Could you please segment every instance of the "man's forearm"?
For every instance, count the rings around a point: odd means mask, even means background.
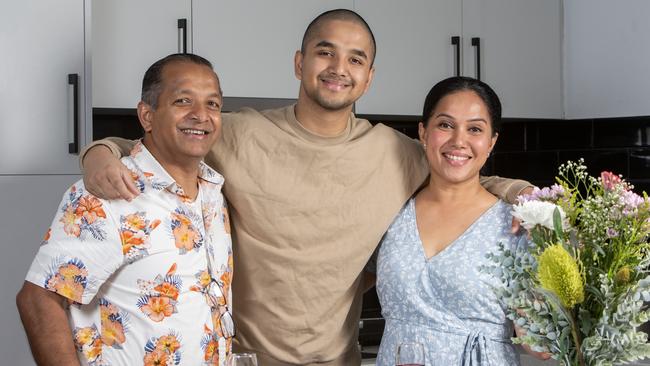
[[[80,155],[80,162],[82,170],[87,164],[92,163],[92,160],[96,154],[96,151],[101,151],[98,149],[103,148],[110,152],[110,154],[118,158],[128,155],[135,144],[135,141],[116,137],[109,137],[104,139],[96,141],[84,147]]]
[[[480,179],[482,185],[491,193],[507,202],[512,204],[516,203],[517,197],[525,188],[532,187],[533,185],[526,181],[522,180],[512,179],[495,176],[482,176]]]
[[[64,299],[60,296],[26,281],[17,298],[17,305],[29,342],[34,359],[39,366],[71,365],[75,366],[80,364],[74,344],[73,337],[64,303]]]

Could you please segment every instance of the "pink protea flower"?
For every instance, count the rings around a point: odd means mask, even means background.
[[[621,178],[617,175],[611,172],[606,171],[602,171],[604,172],[601,172],[601,179],[604,189],[608,191],[612,191],[617,185],[621,183]]]

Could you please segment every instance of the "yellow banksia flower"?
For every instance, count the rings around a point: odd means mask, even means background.
[[[560,300],[563,306],[569,309],[578,304],[584,301],[584,284],[577,264],[575,260],[565,249],[561,244],[554,244],[545,249],[538,259],[538,279],[543,288],[556,294]]]

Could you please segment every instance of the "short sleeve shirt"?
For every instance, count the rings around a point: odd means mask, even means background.
[[[32,264],[26,280],[69,299],[69,314],[74,341],[83,365],[223,365],[230,350],[234,327],[231,310],[232,250],[227,209],[221,192],[223,177],[202,162],[199,171],[199,195],[193,202],[142,144],[138,142],[129,156],[121,159],[131,171],[132,177],[141,193],[133,202],[100,200],[86,191],[82,181],[75,183],[65,194],[56,215]]]

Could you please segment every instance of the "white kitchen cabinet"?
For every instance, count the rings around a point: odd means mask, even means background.
[[[435,82],[455,74],[455,48],[451,43],[451,36],[461,36],[461,11],[460,2],[456,0],[415,0],[406,2],[389,0],[355,0],[355,10],[366,20],[373,31],[377,44],[377,51],[374,80],[368,91],[356,104],[355,109],[357,113],[373,114],[420,115],[424,99],[428,91]]]
[[[15,303],[15,296],[21,287],[30,265],[38,249],[44,235],[51,223],[65,190],[80,177],[75,175],[39,175],[21,176],[0,176],[0,206],[2,210],[0,225],[0,247],[2,251],[0,258],[0,284],[3,294],[0,298],[0,351],[2,357],[1,365],[35,365],[33,361]]]
[[[0,175],[13,174],[65,174],[78,173],[78,156],[70,152],[69,145],[74,142],[74,123],[76,118],[78,128],[76,134],[78,146],[82,146],[90,135],[90,116],[85,99],[87,87],[84,32],[85,20],[84,0],[60,0],[55,2],[44,0],[6,1],[0,14],[0,43],[4,51],[0,61]],[[69,75],[76,75],[78,87],[75,100],[74,87],[69,84]]]
[[[480,45],[481,79],[490,85],[497,93],[501,99],[504,117],[529,118],[563,118],[562,75],[562,43],[563,39],[562,4],[561,0],[463,0],[463,31],[464,75],[476,78],[476,46],[472,46],[472,38],[478,38]]]
[[[143,75],[150,65],[166,55],[184,51],[191,52],[191,12],[191,0],[94,0],[92,12],[93,99],[91,106],[101,108],[135,108],[140,99]],[[185,30],[178,27],[181,19],[187,20]],[[187,42],[182,42],[185,37]]]
[[[375,114],[420,115],[426,93],[437,82],[457,73],[455,47],[450,40],[454,36],[460,37],[460,67],[462,75],[476,77],[477,47],[472,45],[472,38],[479,38],[481,56],[481,78],[492,86],[502,99],[504,117],[535,118],[562,118],[562,5],[560,0],[468,0],[461,2],[449,0],[394,2],[390,0],[355,0],[355,8],[369,23],[375,33],[378,45],[375,78],[370,90],[356,105],[356,113]]]
[[[193,12],[193,36],[194,52],[211,61],[220,77],[222,89],[227,97],[297,98],[299,83],[294,74],[293,62],[295,53],[300,47],[303,34],[310,21],[323,11],[339,8],[353,8],[353,0],[334,0],[330,1],[314,0],[192,0]]]
[[[650,23],[647,18],[650,13],[650,2],[646,0],[611,1],[605,0],[565,0],[565,52],[566,78],[565,82],[566,116],[571,119],[637,116],[650,116],[650,108],[648,87],[650,83]]]

